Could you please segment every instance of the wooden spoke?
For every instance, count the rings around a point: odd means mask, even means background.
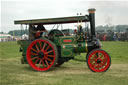
[[[44,43],[43,48],[40,50],[43,51],[46,45],[46,43]]]
[[[91,66],[95,68],[97,66],[95,64],[91,64],[93,65]]]
[[[40,67],[40,65],[42,61],[42,59],[40,59],[38,67]]]
[[[95,60],[96,62],[97,57],[96,53],[93,58],[93,60]]]
[[[32,50],[37,53],[38,53],[36,49],[32,48],[30,49]]]
[[[47,65],[48,67],[49,65],[47,60],[46,59],[45,61]]]
[[[35,62],[36,65],[37,63],[40,59],[38,58]]]
[[[99,58],[102,58],[103,56],[102,52]]]
[[[98,53],[98,59],[100,57],[100,53]]]
[[[95,67],[95,68],[99,69],[100,67],[100,65],[98,63]]]
[[[93,63],[95,61],[92,59],[91,58],[90,63]]]
[[[98,70],[100,67],[99,63],[97,66]]]
[[[96,58],[100,57],[99,56],[99,53],[96,53]]]
[[[95,61],[92,65],[92,67],[94,67],[96,63]]]
[[[38,42],[40,47],[40,51],[42,48],[41,42]]]
[[[53,50],[51,50],[47,52],[47,54],[53,52]]]
[[[49,44],[45,51],[46,51],[50,48]]]
[[[32,58],[30,59],[32,60],[37,59],[39,57],[34,57]]]
[[[47,60],[52,62],[53,60],[50,59],[46,57]]]
[[[42,58],[42,64],[44,68],[45,66],[43,59]]]
[[[102,68],[105,64],[104,62],[101,62],[101,63]]]
[[[38,53],[40,51],[38,45],[37,44],[35,45],[36,47]]]
[[[103,64],[105,65],[106,61],[107,61],[105,57],[103,60]]]
[[[52,55],[46,55],[49,57],[55,57]]]
[[[31,52],[31,55],[36,55],[37,56],[39,54]]]

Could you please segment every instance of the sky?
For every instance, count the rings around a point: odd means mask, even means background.
[[[7,32],[11,30],[15,30],[20,29],[20,25],[14,25],[14,20],[19,20],[36,19],[51,18],[58,17],[75,16],[78,14],[76,13],[82,13],[83,15],[88,14],[87,10],[90,8],[95,8],[96,10],[95,19],[96,17],[96,26],[109,24],[112,25],[119,25],[117,24],[124,25],[128,25],[128,0],[1,0],[0,7],[1,14],[0,21],[1,19],[0,28],[0,32]],[[50,29],[50,28],[51,27],[47,28]]]

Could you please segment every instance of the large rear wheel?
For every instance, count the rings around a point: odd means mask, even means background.
[[[99,49],[95,49],[91,51],[87,56],[87,64],[90,70],[94,72],[103,72],[107,70],[108,70],[109,66],[110,68],[111,63],[111,59],[108,53],[103,50]]]
[[[46,71],[50,69],[57,63],[58,55],[56,46],[51,41],[47,39],[38,39],[34,41],[28,46],[27,53],[27,59],[28,63],[30,66],[31,67],[35,70],[40,71]]]

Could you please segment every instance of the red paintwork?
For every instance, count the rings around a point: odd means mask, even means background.
[[[67,40],[63,40],[63,42],[72,42],[72,40],[68,39]]]
[[[27,50],[27,60],[29,64],[34,70],[41,71],[45,71],[51,68],[54,64],[55,59],[56,55],[54,48],[52,45],[52,44],[45,40],[36,40],[32,42],[29,46]],[[38,55],[40,51],[41,52],[45,55],[44,56],[43,58],[40,58]],[[35,46],[36,49],[32,48]],[[50,49],[50,50],[47,49],[51,48]],[[42,44],[45,43],[47,44]],[[38,47],[37,45],[38,43]],[[36,53],[33,53],[34,52]],[[35,57],[32,57],[33,56]],[[36,61],[33,61],[34,60]]]
[[[111,62],[110,61],[110,57],[109,56],[105,51],[101,50],[94,50],[96,51],[92,52],[88,58],[88,65],[91,70],[95,72],[102,72],[106,71],[109,67]],[[96,55],[94,54],[99,53],[103,55],[96,57]],[[102,61],[101,62],[101,63],[98,64],[97,61],[98,60]]]

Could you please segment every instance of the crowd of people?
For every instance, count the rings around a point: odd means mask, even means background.
[[[97,33],[96,37],[102,41],[128,41],[128,33],[117,33],[111,32],[113,33]]]

